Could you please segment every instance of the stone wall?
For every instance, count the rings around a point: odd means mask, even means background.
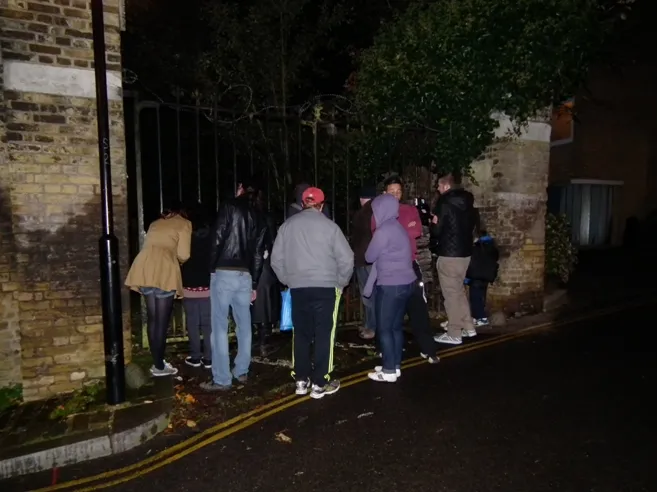
[[[491,310],[503,310],[509,314],[517,312],[536,312],[542,310],[544,291],[544,264],[545,222],[550,146],[550,124],[542,122],[531,122],[520,137],[505,138],[490,148],[482,158],[473,164],[474,183],[468,185],[468,189],[475,195],[475,204],[480,210],[483,225],[496,240],[501,254],[499,280],[489,289],[488,303]],[[503,137],[507,134],[510,124],[508,119],[501,119],[497,135]]]
[[[0,361],[0,387],[13,382],[22,382],[26,401],[77,388],[86,379],[104,377],[104,366],[99,277],[98,240],[100,233],[100,198],[90,5],[83,0],[8,0],[0,11],[4,81],[0,89],[5,120],[2,135],[4,158],[0,172],[0,226],[2,230],[0,272],[2,312],[0,319],[0,351],[15,355]],[[127,222],[124,135],[121,93],[120,38],[117,0],[105,0],[105,11],[114,199],[116,232],[121,242],[121,272],[125,274],[127,254]],[[124,316],[126,341],[129,333],[128,317]],[[129,307],[125,297],[124,313]]]

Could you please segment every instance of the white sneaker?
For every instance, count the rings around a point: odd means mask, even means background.
[[[440,324],[440,327],[447,331],[448,327],[448,321],[445,321]],[[477,326],[478,320],[477,320],[473,318],[473,323],[476,327]],[[478,325],[480,326],[484,326],[488,324],[488,322],[487,318],[482,318],[486,320],[486,321],[485,325]]]
[[[377,372],[381,372],[383,371],[383,367],[381,366],[375,366],[374,371]],[[397,378],[401,377],[401,369],[396,369],[396,374]]]
[[[435,336],[434,339],[437,343],[441,343],[454,345],[458,345],[462,344],[462,339],[451,336],[447,333],[444,334],[439,336]]]
[[[477,334],[476,330],[469,330],[463,329],[461,333],[463,339],[464,338],[469,338],[477,336]]]
[[[296,385],[295,394],[298,395],[305,395],[309,392],[310,382],[308,381],[296,381]]]
[[[398,377],[396,374],[391,374],[380,372],[371,372],[367,375],[370,379],[377,382],[394,383],[397,381]]]
[[[178,374],[178,369],[173,367],[170,363],[164,361],[164,369],[158,369],[153,366],[150,369],[151,375],[154,377],[159,377],[172,376]]]
[[[483,318],[479,319],[475,319],[473,322],[475,328],[487,326],[489,325],[489,321],[488,318]]]

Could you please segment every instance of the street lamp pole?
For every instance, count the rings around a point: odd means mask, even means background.
[[[96,88],[97,118],[101,200],[102,234],[99,240],[102,314],[103,324],[107,403],[114,406],[125,401],[125,376],[120,277],[119,270],[118,240],[114,234],[111,171],[109,118],[106,71],[105,31],[103,9],[103,0],[91,0],[95,81]]]

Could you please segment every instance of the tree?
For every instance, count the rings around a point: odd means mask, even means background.
[[[464,170],[493,142],[497,122],[490,117],[493,112],[503,112],[514,120],[517,131],[540,111],[574,93],[618,18],[618,8],[625,8],[632,0],[622,0],[601,4],[599,0],[445,0],[413,5],[395,21],[384,27],[371,48],[364,52],[356,80],[356,98],[360,112],[378,129],[363,144],[375,160],[380,153],[383,140],[405,141],[408,127],[415,127],[417,155],[432,158],[443,171]]]

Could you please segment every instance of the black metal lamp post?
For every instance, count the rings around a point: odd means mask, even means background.
[[[125,377],[120,275],[119,270],[118,240],[114,234],[112,193],[109,120],[105,52],[105,30],[102,0],[91,0],[93,41],[97,110],[97,120],[100,174],[102,227],[103,231],[99,241],[101,284],[101,293],[107,397],[108,404],[115,405],[125,401]]]

